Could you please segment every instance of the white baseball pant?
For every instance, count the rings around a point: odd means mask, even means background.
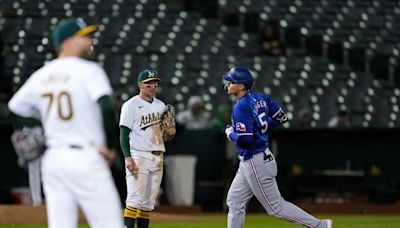
[[[110,170],[105,160],[94,147],[89,147],[78,149],[69,148],[60,148],[48,149],[44,155],[42,162],[42,169],[44,190],[46,199],[47,208],[48,224],[49,228],[77,228],[78,218],[78,207],[80,207],[85,215],[87,221],[92,228],[123,228],[122,209],[116,188],[113,181]]]
[[[152,211],[155,205],[157,196],[159,191],[163,173],[163,153],[161,152],[157,155],[150,153],[152,152],[138,151],[131,151],[131,155],[135,162],[139,170],[137,176],[135,177],[126,169],[127,197],[126,204],[131,207],[136,208],[147,211]]]

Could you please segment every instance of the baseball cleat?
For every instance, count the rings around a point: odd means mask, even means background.
[[[326,227],[328,228],[332,228],[333,226],[333,221],[331,219],[327,219],[325,220],[326,222]]]

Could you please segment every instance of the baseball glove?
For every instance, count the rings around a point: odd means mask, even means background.
[[[162,120],[161,125],[164,130],[170,128],[175,127],[175,110],[173,106],[168,104],[167,103],[164,113],[162,115]]]
[[[43,130],[41,127],[31,127],[33,128],[24,127],[24,128],[13,131],[15,132],[11,136],[11,140],[15,150],[18,157],[18,163],[21,167],[25,167],[27,163],[36,159],[40,157],[44,153],[45,147],[45,138]]]
[[[168,104],[162,116],[162,120],[161,124],[163,131],[163,137],[164,143],[173,139],[175,134],[176,134],[175,123],[175,110],[173,106]]]

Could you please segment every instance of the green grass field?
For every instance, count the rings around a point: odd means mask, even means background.
[[[400,228],[400,215],[338,215],[323,215],[317,217],[322,218],[330,218],[334,220],[334,227],[337,228]],[[202,214],[197,216],[195,223],[172,223],[168,222],[160,223],[151,223],[150,227],[153,228],[205,228],[203,227],[212,228],[217,228],[226,227],[226,215],[206,215]],[[262,215],[249,215],[246,217],[245,228],[260,228],[264,227],[283,228],[288,228],[303,227],[291,223],[268,216]],[[12,227],[13,228],[43,228],[48,227],[45,225],[0,225],[0,228]],[[87,225],[80,225],[79,228],[85,228],[90,227]],[[199,221],[205,221],[203,222],[197,222]]]

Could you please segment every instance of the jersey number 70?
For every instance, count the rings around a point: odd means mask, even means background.
[[[72,106],[71,95],[66,91],[61,91],[61,92],[57,94],[53,93],[46,93],[42,94],[42,97],[47,98],[49,102],[48,103],[47,112],[46,116],[49,113],[52,107],[55,98],[57,103],[55,105],[57,106],[58,114],[61,119],[66,121],[70,120],[73,116],[73,110]],[[66,106],[61,104],[66,103]]]

